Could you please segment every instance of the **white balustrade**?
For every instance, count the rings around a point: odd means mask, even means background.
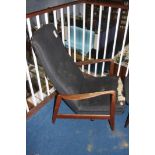
[[[119,76],[120,72],[121,65],[123,56],[123,53],[125,45],[127,34],[129,22],[129,12],[128,15],[125,28],[124,36],[122,46],[120,59],[117,73],[117,76]]]
[[[34,94],[34,90],[32,84],[30,73],[27,65],[27,61],[26,63],[26,73],[29,85],[32,97],[33,104],[36,106],[37,104],[36,99]]]
[[[74,32],[74,62],[76,62],[76,5],[73,5],[73,18]]]
[[[128,64],[125,76],[126,78],[128,76],[129,68],[129,64]],[[129,62],[128,61],[128,63],[129,63]]]
[[[107,46],[108,40],[109,29],[110,23],[111,11],[111,7],[109,7],[108,14],[107,24],[106,33],[105,41],[104,50],[103,59],[107,58],[106,57]],[[102,64],[102,68],[101,75],[102,77],[104,73],[105,63],[104,61]]]
[[[86,5],[87,4],[83,3],[83,29],[82,42],[82,61],[84,61],[84,57],[85,43],[85,25],[86,11]],[[82,65],[82,71],[84,71],[84,65]]]
[[[70,57],[71,55],[71,48],[70,35],[70,7],[68,5],[67,10],[67,15],[68,29],[68,50]]]
[[[39,75],[39,71],[38,67],[37,60],[36,56],[32,48],[31,47],[33,57],[34,65],[35,65],[35,69],[37,77],[38,87],[39,85],[40,97],[42,101],[43,99],[43,94],[41,84],[40,76]],[[31,39],[32,35],[32,32],[30,20],[31,19],[27,18],[27,24],[29,36]]]
[[[98,30],[98,34],[97,41],[96,54],[96,59],[98,59],[99,47],[100,39],[101,25],[102,15],[102,11],[103,9],[101,5],[100,7],[99,13],[99,17]],[[96,62],[95,67],[95,76],[97,76],[97,68],[98,64]]]
[[[62,41],[65,46],[64,32],[64,19],[63,8],[60,9],[61,21],[61,27],[62,37]]]
[[[94,10],[94,6],[95,5],[91,4],[91,12],[90,25],[90,34],[89,47],[89,61],[91,59],[91,55],[92,43],[92,36],[93,22],[93,18]],[[90,66],[92,65],[88,65],[88,74],[90,74]]]
[[[113,47],[112,54],[111,58],[113,59],[114,57],[116,44],[118,32],[119,24],[120,18],[121,8],[118,8],[117,20],[116,25],[115,33]]]
[[[48,24],[49,22],[49,20],[48,13],[44,13],[45,23]]]
[[[56,29],[58,28],[57,25],[57,20],[56,13],[57,13],[55,9],[53,12],[54,21],[54,25]]]

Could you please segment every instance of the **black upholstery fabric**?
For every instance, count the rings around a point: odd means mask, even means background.
[[[129,76],[127,76],[124,81],[124,90],[126,101],[129,105]]]
[[[118,81],[118,77],[112,77],[106,76],[108,77],[95,77],[88,79],[84,79],[86,80],[84,88],[83,87],[84,92],[91,92],[100,91],[107,90],[105,91],[111,90],[115,90],[117,93]],[[91,112],[92,113],[109,113],[110,107],[110,95],[102,95],[104,96],[96,97],[91,99],[80,101],[80,112],[83,113],[87,113]],[[120,103],[118,102],[116,102],[116,112],[118,113],[122,113],[124,109],[124,106],[120,105]]]
[[[39,58],[49,78],[52,82],[57,91],[61,94],[77,94],[94,92],[98,91],[111,90],[117,90],[118,78],[116,77],[91,78],[89,79],[85,78],[80,70],[69,55],[67,50],[64,46],[56,30],[52,24],[49,24],[44,26],[34,33],[31,41],[32,43],[33,48],[35,52]],[[76,113],[104,113],[102,112],[109,113],[110,97],[108,94],[107,96],[97,97],[90,99],[79,101],[65,101],[70,108]],[[123,111],[123,107],[118,104],[117,104],[116,108],[116,112],[120,113],[121,112]]]

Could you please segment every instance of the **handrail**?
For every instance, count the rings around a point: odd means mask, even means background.
[[[54,10],[58,10],[59,9],[64,8],[71,5],[78,4],[79,2],[80,1],[75,1],[73,2],[65,3],[57,6],[51,7],[37,11],[36,11],[26,14],[26,18],[30,18],[34,16],[39,15],[46,13],[48,13]]]
[[[39,15],[46,13],[48,13],[54,10],[61,9],[59,8],[64,8],[68,6],[81,3],[92,4],[99,6],[101,5],[106,7],[119,8],[123,9],[128,10],[128,6],[124,5],[124,3],[120,2],[95,2],[91,0],[78,0],[76,1],[67,3],[52,7],[51,7],[37,11],[31,12],[26,14],[26,18],[30,18],[34,16]]]
[[[123,2],[97,2],[95,1],[94,3],[94,0],[80,0],[78,1],[83,2],[87,4],[92,4],[100,6],[101,5],[102,6],[115,8],[119,8],[123,9],[128,10],[128,6],[126,4],[125,6]]]
[[[44,14],[46,25],[49,21],[49,13],[53,11],[54,17],[54,22],[56,27],[58,23],[56,22],[57,20],[55,15],[56,11],[60,11],[61,18],[61,23],[62,37],[64,34],[64,22],[64,16],[63,9],[67,9],[67,21],[68,31],[69,33],[70,21],[70,7],[74,6],[73,7],[73,20],[77,21],[76,20],[75,12],[76,8],[76,4],[80,4],[83,9],[83,18],[82,16],[83,22],[83,33],[85,30],[85,22],[86,16],[85,18],[87,7],[86,9],[86,4],[91,5],[91,20],[93,20],[94,6],[100,7],[99,8],[99,21],[100,21],[98,25],[98,34],[100,34],[101,25],[102,13],[102,8],[107,7],[108,7],[108,10],[110,10],[114,8],[118,10],[117,17],[117,28],[119,28],[119,22],[121,10],[127,10],[128,12],[128,6],[123,4],[122,2],[98,2],[95,0],[75,0],[77,1],[70,2],[56,6],[50,7],[42,10],[36,11],[31,12],[26,14],[27,22],[27,28],[29,35],[30,39],[32,35],[31,18],[35,16],[36,20],[37,28],[40,28],[41,24],[39,16]],[[39,86],[39,90],[35,95],[32,89],[31,93],[32,97],[32,98],[36,99],[39,93],[39,96],[42,101],[39,105],[39,106],[39,108],[41,103],[46,101],[46,97],[50,95],[49,88],[48,80],[45,75],[45,81],[47,90],[47,94],[42,92],[42,87],[40,77],[37,60],[34,51],[32,50],[33,61],[34,61],[37,78],[38,86]],[[82,62],[78,62],[77,64],[82,65],[92,62],[94,62],[93,63],[97,61],[99,62],[103,61],[102,59],[98,59],[98,54],[100,53],[97,53],[96,60],[94,60],[84,61],[84,51],[82,54]],[[111,63],[111,67],[109,74],[113,76],[114,64],[115,63]],[[76,57],[75,59],[76,51],[76,39],[74,39],[74,48],[75,54],[74,52],[75,63],[76,61]],[[126,34],[128,27],[128,21],[126,24],[125,30],[126,29],[124,36],[124,40],[126,40]],[[118,29],[116,29],[115,36],[115,43],[117,39],[117,37]],[[109,24],[107,24],[106,32],[108,35],[109,28]],[[120,74],[120,65],[122,61],[120,58],[118,73],[119,72]],[[107,17],[110,19],[111,10],[110,12],[108,11]],[[99,45],[100,38],[99,36],[101,35],[98,35],[97,44]],[[32,104],[37,108],[38,106],[34,103],[36,102],[32,100]],[[122,55],[124,47],[124,42],[122,46],[121,55]],[[28,77],[29,83],[29,85],[32,85],[31,79],[29,78]],[[106,54],[106,50],[105,48],[103,55],[103,59]],[[86,40],[85,39],[84,34],[81,40],[82,41]],[[30,109],[27,109],[27,113],[31,114]],[[113,45],[113,50],[115,53],[115,45]],[[127,77],[128,72],[128,68],[126,74]],[[91,52],[91,50],[89,50],[89,55]],[[102,68],[102,73],[104,70],[102,66]],[[108,40],[106,43],[106,47],[108,45],[107,44]],[[109,20],[107,20],[107,23],[109,23]],[[96,74],[97,68],[97,66],[95,72]],[[91,56],[88,58],[91,59]],[[76,36],[76,32],[74,35]],[[83,41],[83,44],[84,46],[84,42]],[[67,35],[70,36],[70,34]],[[68,39],[69,41],[69,36]],[[35,111],[37,110],[32,110]]]

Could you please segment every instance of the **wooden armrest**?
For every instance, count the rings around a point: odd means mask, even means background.
[[[90,93],[78,94],[68,95],[64,95],[60,94],[57,96],[56,103],[54,109],[54,113],[52,119],[53,123],[55,122],[56,118],[71,118],[78,119],[76,118],[85,119],[108,119],[112,130],[114,130],[114,125],[115,111],[116,95],[115,91],[113,90],[109,90],[111,91],[105,91]],[[109,106],[110,106],[110,114],[106,115],[89,114],[58,114],[58,112],[61,102],[62,99],[71,100],[81,100],[95,97],[97,96],[106,95],[109,94],[111,95],[111,102]]]
[[[84,61],[76,62],[76,65],[80,66],[85,65],[93,64],[97,63],[106,62],[112,62],[113,63],[114,62],[113,59],[91,59],[93,60],[88,60]]]
[[[65,95],[59,94],[58,97],[62,99],[71,100],[82,100],[92,98],[103,95],[108,95],[109,94],[113,96],[115,102],[116,98],[116,92],[114,90],[110,90],[108,91],[95,92],[91,93],[77,94],[69,95]]]
[[[114,63],[113,59],[98,59],[94,60],[90,60],[84,61],[76,62],[76,65],[80,66],[79,67],[83,65],[87,65],[92,64],[104,62],[111,62],[110,67],[110,73],[109,71],[110,76],[113,76],[114,70]]]

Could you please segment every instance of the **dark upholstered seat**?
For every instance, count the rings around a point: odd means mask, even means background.
[[[44,26],[34,33],[31,42],[32,40],[32,45],[35,52],[39,58],[44,68],[47,75],[52,82],[55,88],[59,94],[78,94],[96,92],[107,90],[117,90],[118,81],[118,77],[111,77],[109,76],[100,78],[93,77],[95,78],[85,78],[80,70],[73,60],[68,54],[67,50],[64,46],[61,39],[58,35],[57,31],[56,30],[52,24],[49,24]],[[110,103],[110,95],[103,95],[105,96],[101,96],[89,99],[76,101],[71,101],[65,100],[66,104],[76,113],[83,114],[89,113],[90,114],[109,113]],[[116,103],[116,113],[122,113],[124,109],[124,105],[121,106],[119,103]]]

